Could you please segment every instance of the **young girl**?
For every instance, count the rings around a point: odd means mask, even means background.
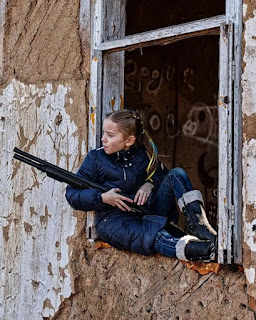
[[[102,142],[103,147],[89,152],[77,174],[90,180],[109,187],[109,191],[103,193],[97,189],[78,190],[68,185],[66,192],[66,197],[69,203],[74,209],[86,211],[96,210],[96,230],[102,240],[119,249],[130,250],[140,254],[147,255],[158,253],[167,256],[183,260],[208,261],[214,259],[216,237],[216,233],[209,224],[203,208],[203,200],[200,191],[194,190],[188,177],[183,169],[177,168],[168,171],[158,159],[157,150],[152,140],[144,129],[140,118],[136,112],[127,110],[120,110],[107,115],[104,120]],[[178,213],[176,205],[177,198],[179,208],[185,216],[192,235],[185,235],[180,238],[174,236],[165,230],[167,220],[178,221]],[[129,207],[129,203],[135,203],[140,206],[146,206],[150,214],[142,217],[134,215]]]

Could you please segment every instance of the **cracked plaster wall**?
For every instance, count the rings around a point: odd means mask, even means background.
[[[256,6],[255,1],[244,1],[243,6],[244,34],[243,32],[243,64],[242,87],[243,91],[242,98],[243,126],[243,148],[242,152],[243,158],[243,223],[244,243],[243,248],[245,273],[248,285],[248,294],[256,299],[256,281],[255,277],[256,259],[256,246],[255,242],[256,222],[256,192],[255,183],[256,161],[256,103],[255,105],[256,97]]]
[[[82,56],[83,55],[81,42],[79,34],[79,1],[73,0],[52,0],[48,1],[42,0],[29,0],[15,1],[11,0],[6,2],[5,15],[5,26],[3,43],[4,47],[3,62],[3,71],[2,84],[13,78],[17,78],[23,82],[32,83],[39,81],[58,81],[71,79],[75,79],[79,80],[83,79],[84,63]]]

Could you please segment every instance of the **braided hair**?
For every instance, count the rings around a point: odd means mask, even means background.
[[[110,120],[117,124],[120,131],[124,136],[126,138],[132,135],[136,137],[135,144],[134,142],[135,147],[144,147],[145,150],[149,158],[149,164],[146,170],[147,172],[147,176],[146,181],[152,181],[152,177],[156,170],[158,165],[158,153],[157,148],[152,139],[149,135],[144,128],[143,124],[137,112],[129,110],[123,109],[124,110],[119,110],[112,113],[106,114],[105,118]]]

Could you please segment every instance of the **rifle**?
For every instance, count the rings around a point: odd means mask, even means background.
[[[73,173],[61,168],[46,161],[36,157],[19,149],[15,147],[14,149],[15,155],[14,153],[14,158],[36,168],[41,171],[46,173],[49,177],[60,182],[64,182],[77,189],[82,190],[88,188],[92,188],[97,189],[103,192],[110,191],[111,187],[101,185],[97,183],[88,180],[88,179],[78,176]],[[145,215],[150,213],[146,209],[134,203],[127,203],[130,208],[132,213],[136,215],[141,216]],[[127,194],[119,193],[124,196],[127,197]]]

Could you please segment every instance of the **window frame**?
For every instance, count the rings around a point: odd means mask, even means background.
[[[126,0],[98,0],[92,6],[92,28],[91,69],[89,103],[89,118],[88,151],[100,146],[102,119],[104,114],[123,107],[124,87],[124,54],[125,50],[155,45],[167,44],[184,39],[203,35],[220,34],[219,55],[219,96],[218,100],[219,116],[219,150],[218,205],[218,263],[242,263],[242,235],[241,231],[242,217],[242,196],[241,192],[242,180],[242,161],[241,157],[242,133],[241,96],[241,74],[242,70],[241,61],[242,17],[242,0],[226,0],[226,7],[225,14],[163,28],[125,36],[125,16]],[[87,214],[87,223],[92,226],[92,213]],[[87,232],[90,239],[91,233]],[[118,31],[113,32],[113,28]]]

